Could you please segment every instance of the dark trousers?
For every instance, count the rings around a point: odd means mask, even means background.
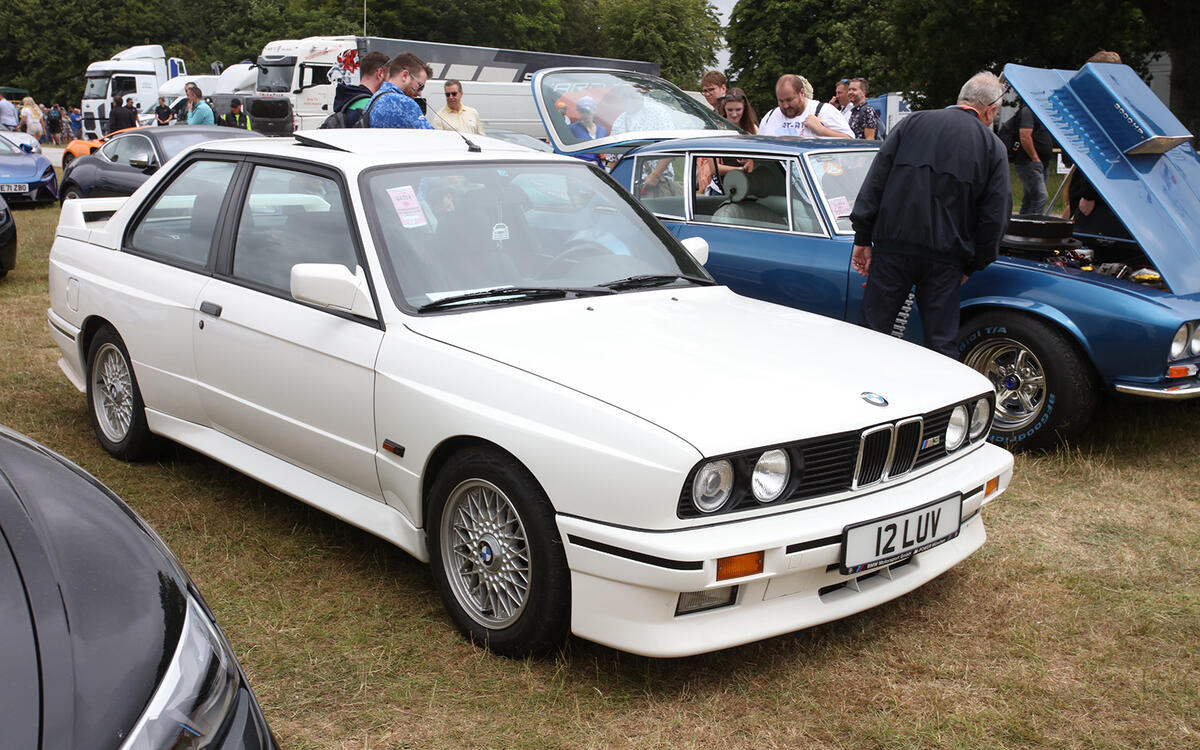
[[[959,357],[957,342],[960,312],[960,287],[964,270],[957,263],[938,261],[900,254],[873,252],[861,310],[861,325],[876,331],[890,334],[896,318],[912,287],[916,286],[915,302],[921,316],[925,346],[954,359]]]

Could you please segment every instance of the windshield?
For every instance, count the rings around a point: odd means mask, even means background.
[[[672,284],[682,275],[710,284],[708,275],[648,214],[644,214],[621,189],[584,164],[542,163],[493,163],[381,169],[364,175],[362,192],[367,198],[376,245],[384,249],[383,260],[394,300],[399,306],[416,309],[473,292],[510,287],[539,291],[559,289],[613,291],[600,285],[649,275]],[[510,299],[529,299],[535,296],[527,293]]]
[[[291,92],[295,63],[295,58],[289,58],[272,62],[260,59],[256,87],[258,91],[269,92]]]
[[[837,233],[851,233],[852,229],[849,216],[856,198],[877,151],[873,149],[865,151],[844,151],[805,154],[819,194],[835,224]]]
[[[735,126],[670,83],[653,77],[615,71],[564,71],[543,75],[540,80],[540,96],[559,139],[567,146],[630,132],[698,130],[738,131]]]
[[[0,138],[0,155],[7,155],[17,153],[23,153],[17,146],[9,141],[5,138]]]
[[[100,76],[90,76],[86,78],[85,88],[82,99],[107,99],[109,76],[107,74]]]

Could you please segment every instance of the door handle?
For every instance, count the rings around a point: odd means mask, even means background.
[[[203,301],[200,306],[200,312],[216,317],[220,317],[223,309],[222,306],[212,302],[207,301]]]

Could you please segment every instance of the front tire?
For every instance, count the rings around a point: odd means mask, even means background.
[[[145,416],[145,408],[127,350],[119,335],[110,327],[106,326],[97,332],[91,342],[87,359],[87,396],[90,420],[99,441],[106,451],[119,458],[131,461],[144,456],[149,452],[152,440]]]
[[[569,632],[570,578],[550,501],[528,470],[510,456],[489,448],[471,448],[454,455],[433,484],[427,529],[432,571],[446,608],[457,628],[473,641],[480,642],[498,654],[515,657],[541,653],[563,644]]]
[[[988,377],[996,391],[995,419],[989,440],[1011,450],[1039,449],[1077,435],[1090,420],[1097,402],[1099,389],[1088,363],[1072,339],[1051,325],[1030,316],[992,311],[972,318],[960,328],[959,349],[964,363]]]
[[[77,199],[81,199],[85,197],[77,186],[72,183],[68,183],[68,185],[63,187],[61,201],[64,202],[67,200]]]
[[[73,153],[69,151],[65,151],[63,155],[62,162],[62,169],[65,171],[69,165],[73,162],[76,157]]]

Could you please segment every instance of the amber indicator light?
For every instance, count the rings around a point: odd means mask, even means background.
[[[719,581],[762,573],[764,566],[764,551],[760,551],[717,559],[717,574],[715,578]]]

